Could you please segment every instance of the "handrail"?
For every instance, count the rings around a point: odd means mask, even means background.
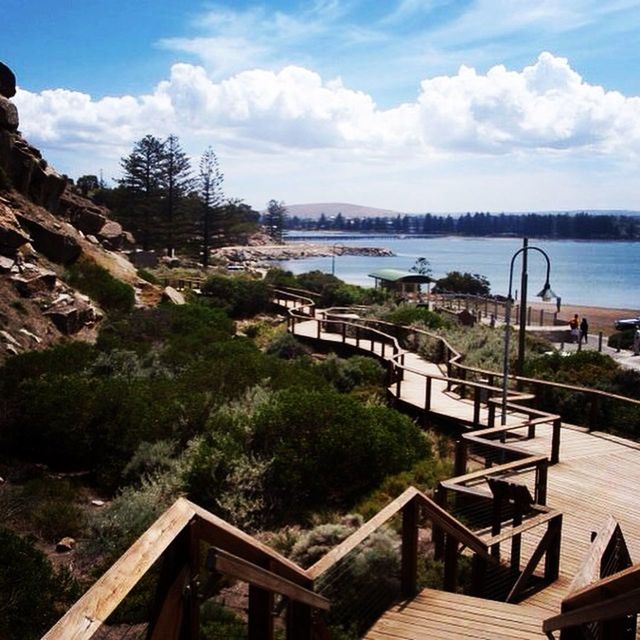
[[[44,636],[42,640],[87,640],[92,637],[143,576],[165,552],[185,534],[195,541],[204,540],[255,565],[268,564],[274,580],[308,590],[313,584],[305,570],[247,534],[184,498],[180,498],[169,507],[60,619]],[[190,561],[187,552],[185,563]],[[192,569],[197,575],[197,566]]]
[[[630,615],[637,615],[640,611],[640,563],[601,580],[581,591],[581,599],[577,602],[576,607],[547,619],[543,623],[543,631],[552,638],[552,631],[560,630],[592,623],[603,622]],[[635,638],[635,624],[633,630],[625,636]],[[622,634],[615,637],[622,640]]]

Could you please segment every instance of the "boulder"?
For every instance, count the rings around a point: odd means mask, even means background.
[[[172,304],[178,305],[182,305],[187,304],[183,294],[172,287],[168,286],[163,290],[162,299]]]
[[[77,298],[73,298],[69,296],[64,297],[60,296],[49,309],[43,313],[49,318],[60,332],[66,335],[72,335],[78,332],[85,326],[93,323],[97,320],[95,309],[90,305]]]
[[[11,208],[0,201],[0,254],[10,257],[15,257],[16,250],[30,241],[29,237],[20,226]]]
[[[75,227],[87,235],[96,235],[105,225],[107,218],[98,208],[77,208],[70,216],[70,220],[74,227]]]
[[[122,244],[122,236],[123,232],[122,227],[119,223],[110,220],[105,223],[97,234],[97,237],[107,249],[118,250]]]
[[[17,131],[19,124],[19,119],[17,107],[9,100],[6,97],[0,96],[0,129],[4,129],[13,132]]]
[[[16,93],[16,79],[15,75],[8,66],[1,62],[0,63],[0,95],[9,98],[13,97]]]
[[[68,233],[61,229],[53,229],[38,221],[20,214],[15,214],[21,226],[26,227],[31,235],[31,241],[36,250],[40,252],[54,262],[66,265],[74,262],[79,256],[81,252],[81,247],[78,241]]]
[[[57,278],[55,273],[51,271],[43,271],[37,270],[32,273],[22,273],[12,276],[11,280],[19,294],[23,297],[29,298],[39,294],[53,292],[56,286]]]
[[[0,255],[0,274],[10,272],[14,264],[14,259],[10,258]]]
[[[62,538],[56,545],[56,551],[62,553],[71,551],[75,547],[76,543],[75,539],[67,536]]]

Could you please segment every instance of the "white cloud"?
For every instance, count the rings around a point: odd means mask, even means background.
[[[497,65],[484,74],[463,66],[455,75],[426,78],[415,101],[380,110],[370,95],[346,87],[340,79],[324,80],[317,72],[291,65],[276,71],[253,68],[216,82],[202,67],[183,63],[173,65],[170,75],[148,95],[111,97],[94,100],[87,94],[57,89],[34,93],[21,88],[15,98],[20,114],[22,132],[55,164],[62,158],[62,172],[96,172],[96,166],[117,166],[117,159],[129,151],[133,142],[148,133],[162,137],[175,132],[195,158],[210,144],[241,167],[243,154],[280,167],[285,159],[310,168],[318,164],[339,162],[347,176],[349,164],[374,167],[384,175],[384,168],[427,166],[433,158],[529,158],[529,164],[551,158],[575,161],[599,156],[605,163],[624,165],[640,153],[640,99],[587,84],[565,59],[543,52],[535,63],[516,72]],[[85,157],[86,169],[77,170],[79,157]]]

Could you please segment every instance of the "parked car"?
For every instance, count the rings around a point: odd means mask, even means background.
[[[636,328],[636,327],[640,326],[640,316],[634,318],[620,319],[615,321],[615,328],[620,331]]]

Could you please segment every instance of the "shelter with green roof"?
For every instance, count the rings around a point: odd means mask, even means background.
[[[375,279],[375,289],[380,288],[393,291],[397,297],[404,299],[413,299],[418,300],[420,295],[420,285],[433,282],[433,279],[427,275],[405,270],[390,268],[382,268],[374,271],[368,275]]]

